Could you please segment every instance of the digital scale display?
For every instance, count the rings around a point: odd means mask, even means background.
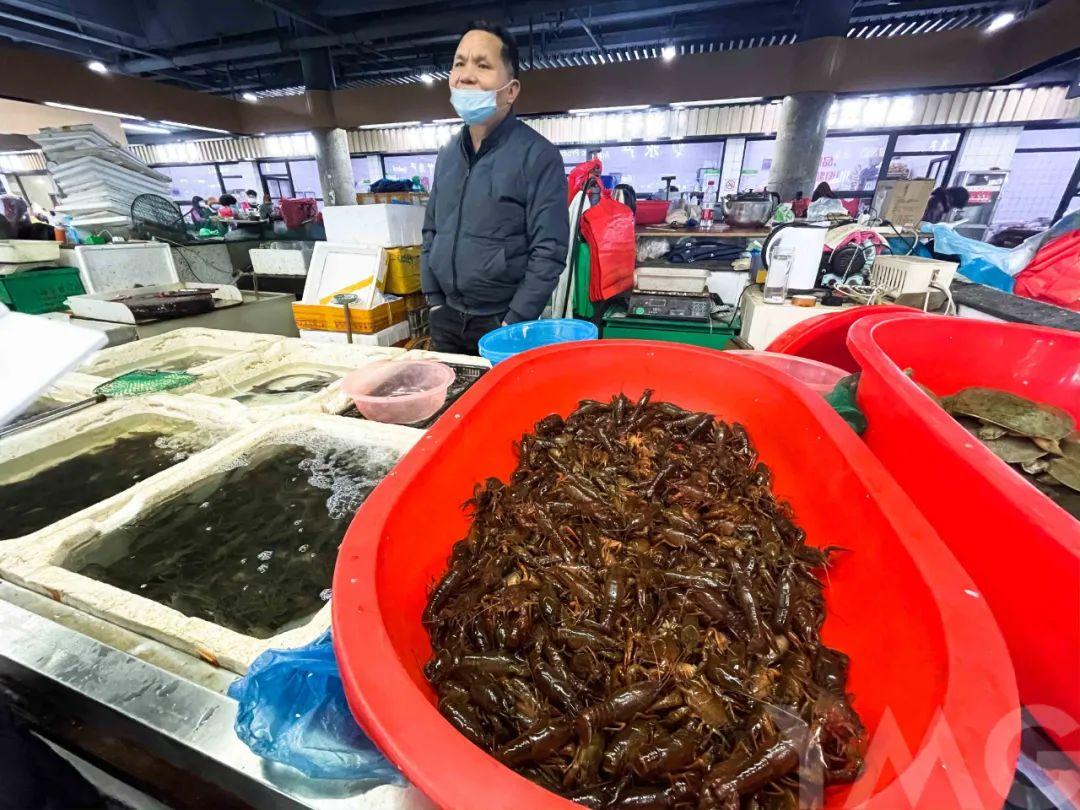
[[[633,292],[630,297],[627,309],[627,316],[638,318],[651,318],[705,322],[710,322],[711,303],[709,297],[705,295],[641,292]]]

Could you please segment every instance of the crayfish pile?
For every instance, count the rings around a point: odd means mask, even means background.
[[[770,491],[771,478],[743,427],[651,399],[649,390],[635,403],[621,394],[608,403],[585,401],[568,417],[546,416],[517,446],[519,461],[507,484],[492,478],[475,489],[469,535],[454,545],[448,571],[432,590],[424,616],[434,652],[424,671],[438,694],[440,711],[463,735],[527,778],[571,800],[596,808],[795,808],[820,806],[824,785],[852,781],[861,773],[864,729],[845,692],[848,658],[819,642],[825,607],[816,570],[826,567],[831,550],[807,546],[787,504],[776,502]]]

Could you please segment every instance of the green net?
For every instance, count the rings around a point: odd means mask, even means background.
[[[93,393],[111,398],[121,398],[161,392],[189,385],[196,381],[197,377],[186,372],[139,369],[124,374],[96,387]]]

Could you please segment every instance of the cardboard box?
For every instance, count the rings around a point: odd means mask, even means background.
[[[359,334],[374,334],[407,319],[407,312],[404,299],[392,296],[388,296],[386,301],[368,309],[360,309],[350,306],[349,315],[352,332]],[[336,305],[308,304],[297,302],[292,304],[294,320],[298,329],[335,332],[347,332],[344,307]]]
[[[415,246],[390,248],[386,251],[387,261],[386,276],[384,288],[386,292],[398,295],[407,295],[419,292],[421,288],[420,261],[420,246]]]
[[[323,209],[323,217],[327,241],[333,243],[372,245],[386,248],[417,245],[421,244],[425,208],[418,205],[390,204],[373,204],[369,205],[334,206]]]

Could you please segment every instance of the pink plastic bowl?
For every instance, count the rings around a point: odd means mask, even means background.
[[[413,360],[395,361],[383,360],[370,363],[349,373],[342,379],[342,389],[354,402],[358,410],[364,417],[373,421],[401,424],[410,424],[432,417],[445,402],[448,388],[455,378],[453,370],[441,363],[425,360]]]

